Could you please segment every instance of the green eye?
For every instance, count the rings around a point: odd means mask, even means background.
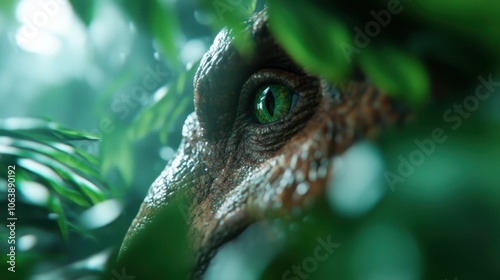
[[[255,97],[253,109],[257,121],[262,124],[268,124],[283,119],[291,110],[296,104],[298,97],[291,89],[285,86],[277,84],[265,86],[259,89]]]

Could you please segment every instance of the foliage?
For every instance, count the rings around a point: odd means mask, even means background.
[[[15,196],[13,211],[8,213],[18,219],[17,225],[17,232],[22,232],[32,227],[43,229],[38,224],[45,224],[44,227],[48,227],[55,222],[59,230],[59,237],[65,244],[69,244],[69,231],[75,231],[83,236],[88,235],[88,231],[80,222],[76,213],[82,213],[90,207],[110,199],[112,196],[105,186],[105,181],[96,167],[98,162],[95,157],[74,147],[72,141],[97,141],[96,136],[89,134],[66,129],[54,122],[38,119],[18,118],[0,119],[0,184],[5,185],[5,189],[1,192],[7,194],[7,182],[14,184]],[[35,254],[18,257],[18,266],[26,267],[19,275],[27,274],[28,270],[39,257]],[[30,209],[48,214],[39,219]],[[32,236],[39,238],[45,236],[41,233],[34,232]],[[3,274],[8,269],[2,266]],[[4,209],[7,211],[7,202]],[[8,259],[2,255],[3,260]]]
[[[440,70],[446,69],[450,77],[462,76],[466,73],[479,73],[496,71],[498,66],[498,48],[492,47],[499,36],[498,30],[492,30],[491,26],[498,26],[500,20],[491,14],[492,8],[498,6],[498,2],[486,0],[481,2],[429,1],[362,1],[355,8],[342,2],[314,1],[300,1],[295,5],[288,5],[282,0],[271,0],[269,6],[272,31],[276,37],[297,62],[311,71],[334,82],[344,81],[358,66],[376,86],[396,97],[405,100],[411,105],[420,105],[429,98],[431,73],[436,76],[434,69],[429,68],[425,69],[423,65],[435,67],[439,64]],[[455,88],[456,79],[443,80],[446,84],[445,88]],[[472,61],[472,57],[485,63],[477,64]],[[455,53],[450,55],[450,49]],[[475,81],[465,80],[470,83]]]
[[[93,141],[98,140],[95,136],[62,128],[57,123],[34,119],[13,119],[0,120],[0,151],[2,178],[6,183],[8,166],[15,166],[16,179],[19,191],[29,197],[31,182],[39,182],[39,189],[48,186],[49,190],[47,198],[35,202],[44,205],[51,212],[57,214],[57,220],[63,240],[67,241],[69,222],[65,213],[69,207],[76,211],[77,206],[83,209],[108,199],[109,195],[104,192],[103,179],[96,168],[97,160],[92,156],[72,146],[68,141],[81,140],[88,140]]]

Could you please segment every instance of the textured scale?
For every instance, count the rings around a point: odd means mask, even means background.
[[[189,212],[192,246],[197,253],[194,278],[199,278],[220,246],[241,232],[255,221],[268,217],[290,213],[292,209],[306,207],[314,202],[315,198],[323,194],[332,174],[333,157],[342,153],[359,139],[372,137],[382,128],[402,121],[403,116],[392,101],[364,80],[354,81],[342,86],[333,85],[309,74],[295,65],[274,40],[268,31],[265,11],[254,16],[248,23],[257,49],[255,57],[250,61],[240,57],[233,45],[230,32],[223,30],[203,58],[194,80],[195,92],[195,112],[188,117],[183,128],[183,138],[176,156],[153,184],[125,239],[122,250],[126,250],[130,241],[152,222],[161,207],[167,204],[173,193],[189,188],[188,192],[192,194],[193,204]],[[299,101],[290,118],[269,128],[253,123],[248,117],[252,98],[245,93],[246,81],[253,78],[266,81],[266,77],[273,81],[277,79],[289,79],[301,94]]]

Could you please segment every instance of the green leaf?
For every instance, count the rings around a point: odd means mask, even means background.
[[[91,177],[98,178],[100,177],[98,171],[95,167],[97,163],[96,160],[89,155],[84,153],[85,157],[82,157],[78,150],[71,146],[66,144],[51,141],[43,142],[37,142],[32,139],[25,139],[22,134],[11,133],[10,137],[0,136],[0,144],[8,145],[22,149],[29,150],[35,153],[39,153],[47,156],[67,166],[80,171],[84,174],[86,174]]]
[[[57,215],[57,221],[61,234],[62,238],[65,243],[67,243],[68,237],[68,226],[66,222],[67,221],[60,199],[55,195],[50,197],[49,202],[49,207],[51,211]]]
[[[253,0],[198,0],[198,5],[201,7],[203,12],[206,13],[209,18],[213,19],[213,26],[216,30],[226,27],[230,29],[242,25],[242,23],[252,15],[255,10],[257,1]]]
[[[0,119],[0,130],[9,131],[16,131],[20,133],[27,131],[28,135],[35,138],[41,137],[45,139],[54,139],[55,136],[57,139],[69,141],[72,140],[100,140],[97,136],[92,134],[70,130],[64,128],[58,124],[54,122],[47,121],[42,119],[28,118],[9,118],[5,119]]]
[[[75,196],[74,193],[63,186],[63,182],[67,180],[77,187],[95,204],[106,199],[106,195],[93,183],[83,177],[63,164],[49,157],[39,153],[10,146],[0,145],[0,154],[14,156],[20,159],[27,159],[23,167],[27,170],[39,175],[43,178],[54,183],[53,187],[61,194],[66,196],[69,199],[80,205],[88,205]],[[58,177],[54,176],[55,173],[62,178],[60,180],[56,179]],[[18,160],[19,163],[24,161]],[[50,169],[54,172],[49,172]]]
[[[55,149],[67,154],[65,164],[71,164],[71,162],[75,162],[77,164],[84,163],[84,166],[96,166],[98,163],[95,157],[70,145],[65,141],[95,141],[100,140],[98,136],[92,134],[70,130],[63,128],[59,124],[41,119],[27,118],[9,118],[5,119],[0,119],[0,135],[8,136],[14,139],[22,139],[53,147]],[[85,172],[91,172],[88,168]],[[91,176],[97,175],[94,172]]]
[[[62,179],[57,173],[50,168],[33,160],[25,158],[20,158],[17,162],[18,165],[26,171],[35,174],[42,180],[48,184],[55,192],[71,201],[76,204],[83,207],[89,207],[91,204],[83,197],[81,193],[71,189]],[[0,150],[5,151],[5,147],[0,146]],[[20,188],[23,182],[20,179]]]
[[[70,0],[70,2],[74,10],[78,16],[86,26],[89,26],[93,18],[94,13],[95,1],[93,0]]]
[[[391,47],[386,47],[374,50],[370,48],[365,49],[360,55],[360,66],[367,76],[376,86],[389,95],[406,101],[411,105],[416,106],[420,105],[429,97],[430,91],[430,81],[425,68],[419,60],[409,54]]]
[[[350,59],[344,49],[346,45],[353,45],[351,36],[348,30],[342,21],[330,14],[326,13],[307,2],[299,2],[292,5],[283,0],[274,0],[269,2],[269,20],[270,28],[273,34],[290,56],[299,64],[309,71],[333,82],[337,82],[344,81],[348,76],[351,70]]]
[[[169,119],[168,119],[160,133],[160,139],[162,144],[166,145],[168,142],[168,136],[170,132],[170,128],[174,125],[174,123],[178,122],[180,117],[192,100],[191,98],[186,98],[185,96],[179,103],[171,115]]]
[[[411,7],[410,11],[416,15],[420,21],[429,24],[433,28],[449,34],[446,35],[459,36],[467,43],[474,42],[475,48],[482,49],[489,51],[494,52],[497,60],[500,58],[500,50],[498,46],[500,43],[500,29],[497,28],[500,24],[500,18],[497,13],[500,9],[500,2],[495,0],[463,1],[457,1],[447,0],[441,1],[424,0],[416,1]]]
[[[236,1],[218,0],[213,1],[202,1],[205,8],[211,12],[215,18],[220,28],[226,26],[232,28],[236,25],[240,24],[249,17],[251,16],[255,9],[257,0],[240,0]]]
[[[102,179],[95,166],[96,159],[84,152],[80,151],[67,143],[67,139],[76,139],[95,140],[93,136],[62,128],[58,124],[37,119],[9,119],[0,121],[0,166],[16,164],[16,176],[19,190],[23,190],[29,181],[34,181],[44,185],[50,192],[47,208],[57,216],[57,222],[64,242],[68,241],[68,227],[71,227],[64,210],[76,210],[75,206],[69,209],[68,201],[78,206],[85,208],[110,198],[103,192]]]
[[[0,3],[0,15],[6,19],[10,20],[14,19],[14,14],[17,0],[5,0]]]
[[[128,136],[134,141],[140,140],[147,136],[151,132],[159,130],[164,123],[165,119],[169,118],[170,113],[175,105],[175,93],[172,89],[172,85],[165,87],[158,90],[155,95],[155,101],[144,109],[133,122],[127,133]]]
[[[198,63],[189,70],[180,74],[175,82],[165,87],[158,90],[155,95],[154,101],[149,105],[140,113],[127,132],[127,137],[133,141],[141,140],[149,134],[155,132],[160,132],[162,142],[166,144],[166,136],[174,124],[180,121],[179,119],[193,101],[192,82]]]
[[[103,191],[104,186],[102,177],[96,168],[97,160],[92,156],[70,145],[67,141],[74,140],[97,140],[95,136],[66,129],[56,123],[39,119],[27,119],[13,118],[0,120],[0,166],[17,165],[16,175],[19,189],[24,187],[28,181],[33,181],[42,184],[50,191],[51,197],[47,206],[50,210],[58,215],[58,223],[64,240],[67,240],[68,223],[64,212],[65,208],[74,210],[78,208],[68,208],[68,201],[84,208],[108,199],[108,195]]]
[[[168,58],[168,62],[175,68],[180,69],[182,64],[179,59],[179,49],[176,42],[179,36],[179,25],[176,12],[175,14],[173,3],[159,0],[153,0],[151,4],[151,29],[155,39],[159,46],[162,55]]]
[[[233,39],[234,46],[237,48],[241,55],[247,57],[251,57],[255,46],[251,36],[251,30],[247,28],[244,22],[252,15],[255,10],[257,1],[255,0],[239,0],[235,1],[231,0],[198,0],[199,4],[204,12],[207,14],[209,18],[213,19],[212,28],[217,31],[223,28],[227,27]]]
[[[104,174],[108,174],[115,169],[119,172],[126,186],[128,186],[132,183],[134,171],[134,160],[131,147],[132,145],[126,134],[117,132],[115,133],[109,134],[104,137],[101,147],[101,158],[103,159],[101,165],[101,170]]]

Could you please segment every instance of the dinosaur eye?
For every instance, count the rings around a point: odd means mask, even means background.
[[[255,116],[258,122],[262,124],[268,124],[285,118],[297,103],[298,95],[289,88],[283,85],[277,84],[262,86],[257,92],[255,96],[253,110]]]

